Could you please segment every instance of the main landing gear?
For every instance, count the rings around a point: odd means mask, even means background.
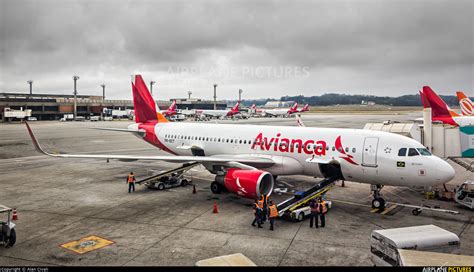
[[[372,202],[372,208],[380,209],[384,209],[385,207],[385,200],[380,196],[380,192],[383,187],[383,185],[371,185],[371,191],[373,192],[373,196],[374,198]]]
[[[223,190],[223,186],[219,183],[215,181],[211,183],[211,187],[210,187],[212,192],[215,194],[220,194]]]

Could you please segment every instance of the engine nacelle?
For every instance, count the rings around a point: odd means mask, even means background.
[[[230,168],[227,172],[225,176],[224,183],[225,188],[230,192],[234,193],[242,197],[254,199],[262,195],[269,195],[273,192],[274,180],[272,175],[268,172],[263,171],[259,170],[245,170],[234,168]]]

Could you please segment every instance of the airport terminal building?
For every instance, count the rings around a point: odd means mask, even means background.
[[[58,120],[66,114],[73,114],[74,110],[74,95],[46,94],[11,93],[0,93],[0,119],[4,121],[4,109],[7,108],[18,110],[32,109],[31,116],[35,117],[39,120]],[[104,100],[102,96],[90,95],[77,95],[77,116],[100,116],[104,108],[111,109],[120,109],[122,110],[133,109],[133,100]],[[214,102],[212,101],[197,99],[176,99],[178,109],[214,109]],[[174,99],[168,101],[156,101],[161,110],[168,108]],[[228,105],[223,101],[217,101],[216,105],[218,109],[225,109]]]

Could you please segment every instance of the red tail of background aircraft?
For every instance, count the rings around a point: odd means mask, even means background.
[[[420,90],[420,95],[422,103],[424,108],[431,108],[432,112],[432,121],[438,121],[455,126],[459,126],[458,125],[453,118],[454,117],[458,116],[458,114],[451,110],[447,104],[428,86],[423,86],[422,92]]]

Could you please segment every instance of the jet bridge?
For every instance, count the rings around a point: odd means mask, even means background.
[[[277,205],[278,212],[280,217],[291,214],[293,210],[297,209],[306,204],[313,199],[319,197],[333,187],[335,183],[338,179],[337,177],[329,177],[324,179],[314,186],[306,190],[296,194],[292,197],[282,202]]]

